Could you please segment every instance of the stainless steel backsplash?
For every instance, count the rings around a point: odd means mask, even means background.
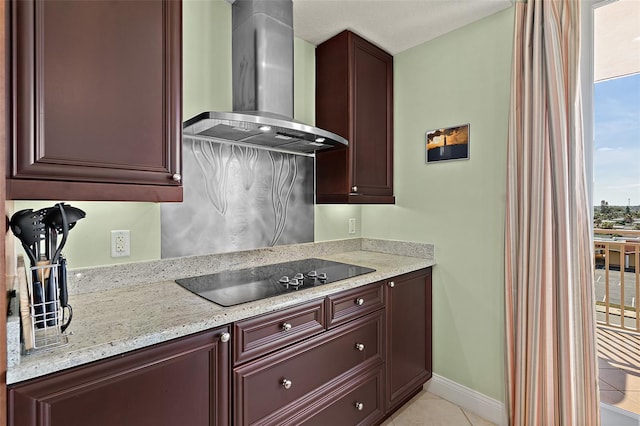
[[[184,201],[180,203],[166,203],[161,205],[161,258],[218,253],[267,247],[276,245],[312,242],[314,238],[314,158],[189,138],[183,138],[183,169]]]

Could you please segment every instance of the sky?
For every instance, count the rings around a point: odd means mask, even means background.
[[[594,96],[595,122],[594,181],[594,195],[593,200],[595,205],[600,205],[601,201],[605,200],[611,205],[619,205],[626,206],[630,202],[631,206],[640,205],[640,74],[632,75],[595,83]]]

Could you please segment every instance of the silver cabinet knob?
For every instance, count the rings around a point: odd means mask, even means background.
[[[182,181],[182,177],[181,174],[176,173],[172,175],[172,180],[179,183]]]
[[[283,331],[287,331],[291,329],[292,327],[293,326],[289,323],[285,322],[286,323],[283,323],[281,328],[282,328]]]
[[[356,186],[352,186],[351,191],[352,189],[353,194],[354,193],[358,192],[358,187]]]
[[[364,404],[361,402],[357,402],[355,403],[355,407],[358,411],[362,411],[364,408]]]
[[[388,284],[388,286],[392,288],[395,287],[395,283],[394,281],[390,281]]]
[[[231,337],[230,333],[226,332],[220,335],[220,341],[224,343],[229,342]]]
[[[292,385],[292,381],[285,378],[286,379],[282,379],[281,384],[285,389],[290,389]]]
[[[355,347],[358,351],[364,351],[365,347],[366,346],[362,343],[357,343],[356,342]]]
[[[362,298],[358,298],[355,300],[355,304],[359,306],[363,305],[364,303],[364,299]]]

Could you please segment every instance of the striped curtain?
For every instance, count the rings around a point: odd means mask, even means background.
[[[580,31],[580,0],[529,0],[516,3],[513,69],[509,125],[505,247],[506,342],[507,356],[507,403],[510,424],[515,426],[562,425],[600,425],[595,332],[595,315],[592,244],[582,133],[579,63]]]

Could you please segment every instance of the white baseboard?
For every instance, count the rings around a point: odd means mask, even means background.
[[[427,391],[439,396],[481,417],[498,425],[507,425],[505,404],[483,394],[437,374],[433,374],[432,378],[428,381],[425,387]]]
[[[508,425],[504,403],[489,397],[476,391],[437,374],[433,374],[432,378],[426,383],[425,388],[427,391],[439,396],[481,417],[498,425]],[[640,426],[640,415],[635,414],[611,405],[601,403],[601,414],[602,426]]]

